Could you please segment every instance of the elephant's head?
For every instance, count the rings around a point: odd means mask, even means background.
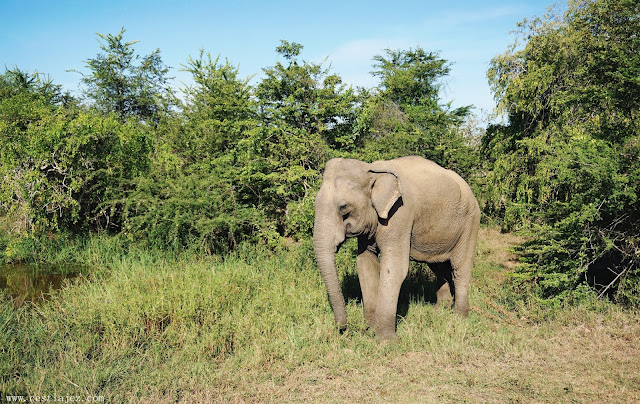
[[[332,159],[327,163],[322,184],[315,201],[314,246],[316,258],[321,274],[326,285],[336,321],[341,329],[345,329],[347,319],[345,303],[340,286],[335,264],[335,253],[346,238],[363,235],[374,235],[379,225],[384,224],[397,206],[401,203],[401,188],[397,177],[392,171],[376,163],[370,164],[356,160],[344,159]]]

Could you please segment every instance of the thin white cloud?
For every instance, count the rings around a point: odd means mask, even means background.
[[[494,7],[481,10],[475,9],[470,10],[454,9],[449,9],[430,18],[425,22],[425,26],[436,26],[440,28],[445,27],[452,29],[463,26],[466,26],[478,23],[487,23],[491,21],[507,17],[520,16],[527,15],[526,6],[515,4],[513,5],[507,5],[499,7]]]
[[[341,45],[329,55],[329,58],[334,61],[343,62],[358,62],[364,59],[370,61],[375,55],[380,54],[387,48],[393,49],[407,47],[407,41],[398,39],[361,39],[359,40],[354,40]]]

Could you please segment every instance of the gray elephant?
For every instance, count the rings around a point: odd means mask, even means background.
[[[469,309],[468,293],[481,212],[469,185],[457,174],[421,157],[409,156],[387,161],[365,162],[349,159],[333,159],[327,162],[322,184],[315,201],[315,218],[313,242],[317,263],[326,286],[336,321],[341,331],[346,328],[347,316],[345,304],[336,269],[335,254],[347,237],[358,237],[357,271],[362,292],[365,317],[374,328],[378,339],[395,339],[397,303],[401,286],[408,273],[410,259],[427,263],[437,276],[437,305],[454,298],[454,308],[457,313],[467,316]]]

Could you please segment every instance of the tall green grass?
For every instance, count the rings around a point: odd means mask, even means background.
[[[81,256],[96,267],[105,267],[97,275],[72,281],[43,304],[26,306],[16,309],[7,300],[0,305],[0,357],[1,391],[16,395],[46,395],[54,392],[59,395],[102,395],[116,401],[156,393],[187,391],[194,384],[235,385],[243,380],[228,380],[228,375],[245,368],[266,369],[274,365],[294,368],[306,363],[328,362],[333,366],[342,366],[339,354],[346,349],[357,352],[356,362],[384,348],[374,341],[365,321],[358,297],[352,249],[346,247],[338,258],[349,304],[349,331],[343,336],[337,332],[323,283],[314,264],[310,244],[298,246],[292,250],[274,253],[254,248],[241,248],[239,252],[224,259],[218,257],[174,256],[142,251],[120,255],[108,245],[86,245]],[[399,333],[407,340],[405,348],[443,351],[438,346],[468,325],[447,311],[435,311],[429,306],[425,308],[421,295],[412,297],[404,291],[409,309],[400,320]],[[447,328],[425,340],[424,328],[445,321]],[[265,372],[260,378],[269,378],[271,373]]]
[[[531,393],[527,386],[536,386],[536,376],[510,376],[504,366],[533,362],[549,348],[547,340],[556,335],[552,326],[539,327],[545,320],[534,311],[512,303],[514,298],[503,290],[504,269],[487,246],[480,245],[471,296],[472,312],[466,320],[431,304],[432,285],[427,270],[415,265],[404,287],[398,321],[398,342],[390,345],[377,344],[365,321],[357,290],[353,250],[349,244],[338,256],[341,277],[348,301],[349,325],[344,335],[337,332],[323,283],[314,264],[311,245],[303,244],[277,253],[246,245],[226,258],[132,250],[127,253],[96,238],[79,253],[97,269],[91,276],[76,278],[46,302],[15,308],[6,296],[0,296],[0,393],[15,395],[88,395],[105,397],[105,402],[148,401],[264,401],[276,394],[281,399],[320,401],[325,397],[342,397],[343,391],[330,387],[344,379],[371,392],[368,379],[376,374],[410,394],[399,402],[418,397],[411,386],[426,378],[446,388],[440,396],[451,399],[472,385],[479,389],[505,383],[520,383],[513,397]],[[563,314],[562,326],[580,321],[596,323],[594,311],[580,310]],[[472,368],[487,365],[487,372],[495,371],[500,378],[486,383]],[[411,366],[429,368],[429,375],[413,375],[411,379],[399,375],[412,373]],[[306,397],[316,389],[327,389],[323,395]],[[346,398],[370,399],[353,392]],[[380,371],[389,367],[398,371],[391,374]]]
[[[178,390],[185,380],[193,377],[210,379],[216,374],[210,370],[232,357],[242,357],[245,365],[261,365],[300,354],[299,347],[319,345],[336,336],[330,309],[327,304],[322,285],[307,250],[301,248],[298,252],[275,254],[264,252],[251,256],[232,256],[224,260],[214,257],[198,258],[170,257],[149,253],[98,259],[94,257],[94,263],[109,264],[110,272],[89,280],[79,280],[58,292],[46,304],[15,309],[5,300],[0,307],[0,357],[1,391],[13,394],[101,394],[117,399],[152,391]],[[86,252],[91,259],[91,247]]]

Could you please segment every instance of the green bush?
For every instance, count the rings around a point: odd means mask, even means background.
[[[600,296],[608,295],[619,301],[635,305],[640,303],[637,285],[640,279],[640,149],[638,145],[640,129],[640,83],[636,80],[640,66],[640,40],[636,34],[640,30],[639,5],[633,1],[603,0],[572,2],[563,17],[553,16],[527,21],[520,26],[527,42],[522,49],[514,48],[492,60],[489,76],[500,105],[509,118],[508,124],[490,127],[481,142],[486,174],[481,180],[484,212],[500,219],[506,229],[526,229],[534,240],[521,248],[526,263],[519,268],[516,278],[534,283],[547,298],[566,298],[586,284],[594,288]]]
[[[60,230],[80,231],[118,228],[119,209],[109,201],[122,198],[130,180],[145,173],[148,168],[150,146],[148,128],[138,124],[122,124],[116,116],[54,103],[38,95],[39,88],[35,85],[30,88],[14,88],[12,93],[6,90],[0,99],[0,154],[1,158],[0,175],[3,179],[0,197],[0,202],[7,211],[17,212],[25,218],[24,230],[38,234]]]
[[[183,69],[192,75],[194,84],[185,89],[183,100],[173,96],[159,50],[143,58],[135,54],[132,42],[124,42],[124,28],[116,35],[99,35],[101,53],[85,62],[88,72],[83,74],[83,104],[62,93],[60,87],[20,71],[8,71],[0,79],[0,175],[4,179],[0,191],[0,210],[19,217],[26,224],[6,240],[0,240],[6,259],[27,259],[24,246],[32,242],[45,246],[45,240],[69,237],[80,240],[94,232],[118,234],[125,240],[159,248],[200,250],[209,253],[227,253],[245,241],[280,247],[290,238],[299,240],[312,236],[314,195],[318,190],[325,162],[333,156],[352,157],[367,160],[392,158],[407,154],[423,155],[470,178],[478,155],[459,130],[470,108],[451,109],[439,99],[440,80],[449,73],[448,62],[425,50],[389,51],[376,59],[376,74],[383,78],[378,88],[354,90],[322,64],[301,60],[302,45],[284,40],[275,50],[281,60],[264,70],[264,77],[255,85],[239,77],[237,68],[202,51],[197,58],[190,58]]]

